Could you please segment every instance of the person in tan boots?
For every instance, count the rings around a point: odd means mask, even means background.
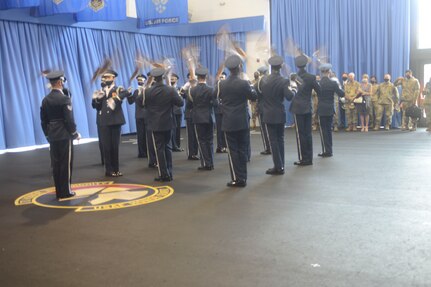
[[[426,121],[427,127],[426,131],[431,132],[431,77],[428,83],[427,82],[423,91],[423,95],[425,96],[424,100],[423,105],[425,109],[426,117]]]
[[[347,82],[346,82],[344,86],[345,94],[345,110],[347,121],[347,126],[346,131],[356,131],[358,117],[357,116],[357,111],[354,103],[354,99],[358,96],[360,85],[355,79],[355,74],[353,73],[349,73]]]
[[[379,130],[381,121],[382,120],[383,112],[385,112],[386,121],[385,122],[385,130],[389,130],[391,125],[394,107],[394,104],[398,103],[399,96],[397,88],[390,82],[391,78],[391,74],[385,74],[384,78],[384,82],[380,84],[376,92],[377,100],[378,104],[376,116],[376,120],[374,130]]]
[[[403,112],[402,121],[402,125],[401,130],[405,130],[409,129],[411,131],[415,131],[417,126],[417,119],[409,117],[407,117],[405,111],[410,107],[416,104],[416,102],[420,94],[420,85],[418,80],[412,76],[412,70],[406,70],[404,78],[400,77],[394,83],[395,86],[402,86],[402,91],[401,104]]]

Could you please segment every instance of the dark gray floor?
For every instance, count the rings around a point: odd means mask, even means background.
[[[260,134],[252,134],[253,155],[249,168],[248,186],[243,189],[226,188],[229,176],[226,154],[217,154],[214,172],[197,172],[198,163],[185,160],[185,153],[174,153],[175,181],[170,184],[176,190],[173,196],[162,201],[132,208],[100,212],[84,213],[31,206],[14,206],[14,199],[33,190],[52,186],[47,149],[17,154],[0,155],[0,286],[431,286],[431,135],[421,129],[416,132],[335,133],[334,157],[325,159],[316,158],[321,146],[318,134],[314,133],[315,159],[312,167],[296,167],[292,165],[297,155],[293,130],[286,130],[286,174],[282,176],[266,176],[264,171],[273,165],[270,157],[261,155]],[[121,169],[125,175],[118,182],[154,185],[155,171],[145,168],[147,161],[136,158],[136,145],[124,142],[121,146]],[[97,143],[76,146],[74,182],[104,180],[102,167],[98,165]]]

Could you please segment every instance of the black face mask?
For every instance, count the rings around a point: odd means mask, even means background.
[[[101,82],[101,86],[103,89],[106,85],[106,83],[105,82]]]
[[[410,75],[406,75],[406,78],[409,79],[412,77]]]
[[[106,82],[106,86],[111,86],[113,82],[114,81],[106,81],[105,84]]]
[[[375,80],[371,80],[371,84],[376,84],[377,82]]]
[[[144,84],[144,82],[138,82],[139,87],[140,86],[143,86]]]
[[[385,82],[389,82],[391,80],[386,78],[384,80]]]
[[[346,77],[342,77],[342,80],[345,81],[349,78]]]

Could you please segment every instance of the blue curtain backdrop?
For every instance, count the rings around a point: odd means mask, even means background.
[[[42,71],[46,69],[64,69],[68,81],[66,85],[71,90],[75,118],[79,130],[84,137],[93,137],[97,136],[95,112],[91,107],[91,99],[93,91],[99,88],[100,80],[92,84],[90,80],[94,71],[100,64],[105,56],[111,57],[113,61],[113,66],[119,73],[116,84],[129,87],[129,79],[135,67],[135,57],[138,51],[150,58],[158,60],[168,56],[176,61],[176,70],[183,84],[187,71],[181,57],[181,49],[190,44],[196,44],[201,47],[201,63],[209,68],[214,75],[223,59],[223,53],[216,48],[215,36],[183,37],[153,36],[143,34],[62,26],[46,25],[0,20],[0,149],[19,147],[46,143],[40,124],[40,105],[43,98],[49,91],[46,87],[47,81],[42,75]],[[123,133],[135,132],[134,106],[124,101],[122,106],[127,120],[122,129]],[[232,35],[237,42],[245,44],[245,33],[236,33]],[[135,80],[130,86],[136,88]]]
[[[357,81],[365,73],[376,76],[381,82],[385,73],[390,73],[393,79],[403,75],[405,70],[409,67],[410,47],[410,14],[411,0],[405,0],[300,0],[271,0],[271,31],[272,43],[278,52],[284,56],[283,43],[290,38],[307,54],[311,56],[319,47],[325,47],[329,53],[329,60],[333,65],[333,69],[339,78],[342,72],[355,72]],[[295,71],[293,58],[285,55],[286,63]],[[400,122],[400,114],[394,116],[393,126],[398,126]],[[317,73],[316,68],[310,65],[310,72]],[[289,124],[293,122],[290,114],[287,120]]]

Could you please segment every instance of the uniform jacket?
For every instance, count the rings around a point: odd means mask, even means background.
[[[319,96],[320,92],[320,86],[316,80],[316,76],[308,73],[302,69],[298,72],[298,75],[303,82],[298,86],[298,90],[296,94],[293,98],[290,107],[290,111],[295,114],[307,114],[312,112],[312,108],[311,97],[312,90],[316,91]]]
[[[257,93],[261,95],[259,102],[261,102],[260,106],[262,110],[263,116],[263,122],[269,124],[284,124],[286,120],[286,114],[284,102],[285,98],[286,100],[291,101],[294,95],[290,88],[290,80],[284,78],[278,73],[272,73],[271,75],[265,76],[265,80],[261,81],[262,83],[261,89],[262,93]]]
[[[382,104],[387,105],[394,104],[394,98],[398,102],[399,95],[398,90],[392,83],[388,82],[389,83],[384,82],[379,85],[379,86],[376,93],[378,98],[378,104]]]
[[[395,81],[394,84],[396,86],[402,85],[402,94],[401,101],[415,103],[418,98],[420,94],[420,86],[419,82],[416,78],[412,77],[410,79],[404,78]]]
[[[154,131],[164,131],[173,129],[175,127],[174,123],[173,114],[173,106],[183,106],[184,102],[183,100],[176,90],[176,89],[159,82],[154,84],[153,86],[145,91],[145,101],[144,105],[147,111],[147,123],[149,130]]]
[[[428,82],[425,86],[424,91],[423,89],[423,94],[425,97],[424,102],[422,102],[426,105],[430,105],[431,103],[431,82]]]
[[[340,97],[344,97],[344,92],[340,88],[338,84],[334,81],[325,76],[320,80],[320,87],[321,91],[318,97],[317,114],[320,116],[330,116],[335,113],[334,104],[334,94],[336,94]]]
[[[173,113],[176,115],[182,115],[183,113],[183,108],[178,106],[174,106],[173,109]],[[176,87],[174,87],[179,94],[180,94],[180,88]]]
[[[142,96],[144,88],[145,87],[137,87],[139,88],[135,90],[132,96],[127,98],[129,104],[131,104],[135,103],[135,118],[138,119],[144,119],[145,117],[145,110],[142,104],[137,103],[138,99],[141,99],[142,102]]]
[[[109,91],[104,97],[100,99],[96,99],[95,102],[96,110],[98,110],[99,116],[99,125],[104,126],[108,126],[121,125],[125,124],[125,120],[123,112],[121,105],[122,101],[117,93],[117,85],[107,89],[105,86],[105,91]],[[111,109],[108,105],[108,101],[115,101],[115,108]]]
[[[43,99],[40,111],[41,123],[43,131],[49,142],[72,139],[76,138],[78,134],[76,130],[76,126],[73,115],[72,108],[71,99],[63,94],[61,90],[54,89]]]
[[[192,113],[192,119],[193,123],[197,124],[202,123],[214,123],[215,121],[213,109],[216,100],[214,94],[213,88],[209,87],[206,83],[199,83],[198,85],[190,89],[190,94],[192,101],[193,106]]]
[[[247,81],[240,79],[238,75],[231,75],[225,80],[220,82],[219,91],[216,88],[215,95],[219,94],[223,118],[221,127],[222,131],[235,131],[249,128],[249,123],[248,100],[257,99],[257,94]]]

